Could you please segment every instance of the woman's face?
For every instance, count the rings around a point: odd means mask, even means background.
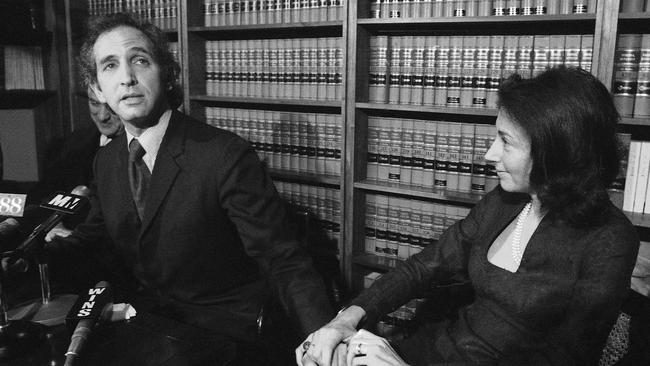
[[[508,115],[504,110],[500,110],[497,117],[496,123],[497,133],[495,139],[486,154],[485,159],[493,164],[496,168],[501,187],[506,191],[513,192],[531,193],[530,182],[530,174],[532,170],[533,161],[532,163],[530,140],[524,130],[513,120]]]

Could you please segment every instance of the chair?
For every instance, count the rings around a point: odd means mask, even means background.
[[[599,362],[599,366],[605,366],[650,365],[650,299],[632,290],[629,290],[628,296],[623,305],[616,322],[609,335]]]

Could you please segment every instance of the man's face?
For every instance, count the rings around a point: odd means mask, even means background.
[[[161,70],[154,58],[152,42],[142,32],[134,28],[126,26],[121,26],[100,35],[96,41],[93,48],[97,71],[97,83],[94,88],[100,101],[106,102],[120,118],[124,122],[139,128],[145,128],[156,124],[160,115],[168,108],[164,87],[161,78]]]
[[[89,107],[91,118],[101,134],[105,135],[112,138],[121,134],[124,130],[124,125],[116,114],[112,112],[108,105],[99,101],[92,90],[90,88],[88,91]]]

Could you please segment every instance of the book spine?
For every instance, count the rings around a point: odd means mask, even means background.
[[[401,37],[391,36],[389,39],[390,54],[389,65],[389,79],[388,100],[390,104],[398,104],[400,99],[399,94],[400,89],[401,71]]]
[[[438,39],[438,47],[436,57],[436,68],[434,99],[434,105],[441,107],[447,104],[448,83],[449,77],[449,69],[448,65],[450,60],[450,37],[444,36],[440,36]]]
[[[451,36],[450,41],[450,47],[448,67],[447,95],[446,100],[446,107],[460,107],[461,81],[464,69],[462,69],[463,63],[463,36]]]
[[[425,124],[424,141],[425,145],[424,149],[424,161],[422,182],[424,187],[429,188],[434,187],[436,162],[436,141],[437,127],[438,123],[434,121],[429,121]]]
[[[634,100],[636,95],[641,41],[641,35],[637,34],[623,34],[618,37],[614,58],[614,69],[612,93],[614,101],[621,116],[626,117],[632,117],[634,109]]]
[[[533,77],[538,75],[545,71],[549,67],[550,47],[550,36],[542,35],[535,35],[534,38],[534,48],[533,71],[532,75]]]
[[[435,99],[436,65],[437,41],[437,36],[427,36],[425,39],[424,70],[423,83],[423,88],[422,105],[435,105]]]
[[[436,143],[434,183],[434,187],[441,189],[446,189],[447,185],[449,157],[449,122],[441,122],[443,121],[437,123],[436,139]]]
[[[504,36],[497,36],[490,36],[490,44],[489,67],[488,71],[489,75],[486,85],[486,106],[489,108],[496,108],[497,104],[497,93],[502,80],[503,51],[504,45]]]
[[[586,71],[591,72],[593,55],[593,39],[594,41],[593,35],[582,35],[581,40],[580,63],[580,67]]]
[[[642,37],[641,46],[639,54],[638,75],[636,92],[634,104],[634,117],[638,117],[645,118],[650,117],[650,34],[643,34]]]
[[[485,187],[486,165],[485,160],[485,155],[489,148],[490,144],[489,128],[484,125],[477,125],[475,129],[474,147],[472,159],[471,191],[474,193],[483,194],[486,192]]]
[[[521,75],[524,78],[528,78],[532,76],[533,67],[534,53],[535,36],[520,36],[519,39],[517,61],[517,73]],[[547,55],[541,56],[547,60]],[[546,51],[548,48],[546,46]]]
[[[461,126],[460,151],[458,173],[458,190],[464,192],[471,192],[471,181],[474,146],[475,125],[471,123],[463,123]]]
[[[388,180],[391,182],[400,182],[401,176],[401,152],[402,132],[401,121],[398,119],[390,119],[390,132],[389,165]]]
[[[401,44],[400,48],[401,48],[400,78],[399,89],[399,103],[404,105],[411,104],[412,99],[411,98],[412,76],[413,52],[413,47],[414,37],[403,36],[405,37],[400,37]]]
[[[499,179],[496,171],[496,167],[491,163],[485,160],[485,192],[487,193],[491,191],[499,185]],[[486,133],[487,131],[487,136],[496,136],[496,126],[491,125],[485,127],[487,127]]]
[[[459,103],[461,107],[473,107],[473,96],[476,87],[477,71],[476,65],[477,53],[477,37],[470,36],[472,37],[463,37],[462,61],[460,87],[460,99]]]
[[[376,218],[375,223],[376,227],[375,248],[375,255],[381,257],[385,257],[386,253],[388,237],[388,197],[383,195],[378,195],[376,198]]]
[[[379,136],[378,131],[379,121],[377,117],[370,116],[368,119],[367,142],[367,161],[366,178],[372,180],[376,180],[378,177],[378,154]]]
[[[424,84],[425,50],[425,37],[421,36],[416,36],[414,40],[415,44],[414,45],[412,70],[410,98],[410,104],[417,105],[421,105],[422,101]]]
[[[632,211],[638,213],[643,213],[645,204],[646,192],[648,185],[648,180],[650,168],[650,142],[644,140],[641,145],[639,160],[639,167],[637,177],[636,176],[637,181],[635,191],[633,208]]]
[[[391,142],[390,137],[390,127],[389,122],[386,118],[382,118],[379,120],[378,131],[378,172],[377,176],[379,181],[389,181],[390,161],[390,146]]]
[[[400,183],[410,185],[412,182],[413,158],[413,134],[414,124],[412,120],[404,119],[402,122],[401,133],[402,131],[401,144],[400,173]]]
[[[373,194],[366,194],[365,213],[365,233],[364,250],[366,253],[373,254],[375,253],[376,241],[376,199],[377,195]]]
[[[417,120],[413,122],[413,130],[412,137],[413,135],[412,155],[411,184],[415,186],[424,186],[423,178],[425,161],[425,130],[426,126],[425,121]]]

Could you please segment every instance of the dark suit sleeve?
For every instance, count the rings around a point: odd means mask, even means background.
[[[226,210],[229,217],[236,227],[247,253],[257,261],[261,269],[275,287],[281,301],[291,317],[298,320],[301,330],[306,334],[316,330],[330,320],[333,315],[322,280],[313,267],[310,257],[299,246],[296,240],[292,239],[287,226],[285,209],[271,179],[248,143],[242,139],[233,137],[225,147],[226,155],[222,172],[223,179],[219,182],[219,197],[221,206]]]
[[[371,287],[363,291],[351,304],[361,306],[366,312],[368,326],[372,325],[384,315],[394,310],[408,301],[425,293],[434,285],[468,281],[467,264],[469,249],[473,242],[483,216],[485,216],[497,194],[495,191],[484,198],[472,208],[467,217],[459,221],[447,229],[435,244],[427,246],[421,252],[409,257],[406,261],[399,263],[397,267],[376,280]]]
[[[96,195],[95,183],[91,183],[91,192],[89,197],[90,205],[90,211],[84,222],[78,225],[69,237],[62,238],[58,237],[46,246],[53,277],[58,281],[69,284],[73,284],[81,288],[91,286],[99,280],[107,280],[110,266],[108,262],[112,255],[106,245],[109,239],[105,227],[100,202]]]

